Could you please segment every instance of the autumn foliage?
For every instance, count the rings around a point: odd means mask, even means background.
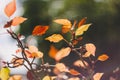
[[[66,19],[56,19],[52,21],[56,24],[60,24],[62,28],[61,27],[61,32],[62,34],[57,34],[55,33],[45,38],[45,40],[46,40],[52,43],[58,43],[61,41],[65,41],[67,45],[67,47],[64,47],[60,49],[58,49],[53,45],[51,45],[49,50],[48,55],[57,63],[55,64],[51,64],[44,62],[44,53],[38,50],[40,49],[36,47],[37,46],[27,44],[21,40],[19,34],[15,33],[12,29],[13,26],[16,26],[22,23],[27,20],[27,18],[21,17],[14,17],[14,18],[7,22],[6,23],[4,26],[10,36],[17,41],[17,44],[18,48],[12,58],[11,61],[6,61],[3,63],[7,65],[1,69],[0,78],[0,79],[5,80],[22,80],[22,75],[16,75],[10,76],[10,68],[16,68],[22,66],[23,66],[28,70],[27,75],[28,79],[31,80],[101,80],[101,77],[105,74],[101,72],[95,72],[95,64],[99,61],[103,62],[109,59],[109,56],[106,54],[102,54],[98,56],[96,60],[91,58],[96,58],[96,46],[92,43],[86,43],[85,45],[81,45],[78,47],[76,47],[76,43],[77,44],[81,41],[83,37],[82,37],[92,24],[91,23],[87,24],[85,23],[87,18],[86,17],[77,23],[77,21],[74,21],[72,25],[72,23],[70,20]],[[42,26],[44,25],[36,25],[34,28],[32,33],[30,34],[33,36],[41,36],[47,33],[47,30],[51,29],[49,25]],[[69,57],[70,54],[74,54],[80,57],[78,59],[72,63],[73,65],[74,66],[78,68],[83,70],[83,72],[79,72],[81,71],[74,69],[76,68],[71,68],[64,63],[63,62],[59,62],[64,58]],[[12,0],[8,5],[7,4],[4,10],[6,15],[6,16],[10,18],[14,13],[16,10],[16,0]],[[66,34],[64,33],[68,33],[71,34],[71,38],[69,41],[65,39],[63,35]],[[35,59],[39,59],[41,62],[41,64],[35,63]],[[90,59],[90,61],[85,60],[87,59]],[[53,75],[50,74],[52,73]]]

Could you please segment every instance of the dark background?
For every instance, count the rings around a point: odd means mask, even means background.
[[[97,67],[97,71],[104,72],[105,72],[106,77],[110,75],[111,75],[112,70],[119,66],[120,68],[120,36],[119,38],[120,32],[120,0],[21,0],[22,3],[24,8],[24,12],[23,16],[28,18],[28,20],[22,24],[19,32],[27,37],[31,34],[34,27],[34,26],[39,25],[50,25],[51,29],[43,36],[41,37],[37,37],[39,48],[45,55],[45,61],[48,62],[53,63],[55,62],[51,59],[50,59],[48,55],[49,47],[52,44],[49,42],[44,40],[44,38],[54,33],[61,33],[61,28],[55,27],[60,25],[58,25],[52,22],[55,19],[61,18],[65,18],[70,20],[73,21],[75,20],[80,21],[82,18],[87,17],[87,22],[85,23],[92,23],[92,25],[87,32],[83,35],[83,39],[81,43],[80,44],[92,43],[96,45],[97,48],[96,53],[96,57],[103,53],[107,54],[110,58],[107,61],[103,62],[98,62]],[[64,42],[61,42],[57,44],[54,44],[58,49],[62,47],[64,44]],[[69,39],[69,35],[65,33],[66,39]],[[108,78],[104,79],[107,80],[107,79]]]

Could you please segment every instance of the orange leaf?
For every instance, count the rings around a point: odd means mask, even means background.
[[[78,24],[78,27],[82,26],[86,21],[87,17],[83,18]]]
[[[80,75],[80,73],[74,69],[70,69],[69,71],[71,71],[69,73],[73,75]]]
[[[12,63],[14,64],[12,65],[17,67],[23,64],[24,60],[22,59],[13,58],[11,62]]]
[[[55,56],[58,51],[52,44],[50,47],[49,54],[49,55],[51,58],[55,58]]]
[[[97,58],[99,59],[97,60],[104,61],[106,60],[110,57],[108,55],[104,54],[103,54]]]
[[[22,23],[26,20],[27,20],[27,18],[21,17],[15,17],[12,21],[12,26],[16,26]]]
[[[94,73],[93,79],[96,80],[100,80],[102,76],[104,73],[96,73],[95,75]]]
[[[45,40],[49,40],[51,42],[55,42],[56,43],[62,40],[63,40],[63,36],[59,34],[54,34],[46,38],[45,39]]]
[[[13,15],[13,14],[16,10],[16,0],[12,0],[12,2],[8,3],[5,8],[4,10],[5,14],[9,17]]]
[[[71,30],[69,29],[71,28],[66,28],[66,26],[63,26],[62,29],[62,33],[66,33]]]
[[[39,25],[35,26],[34,31],[33,29],[32,35],[36,35],[40,36],[44,34],[45,34],[49,27],[48,26],[44,26]]]
[[[69,55],[71,51],[71,48],[69,47],[65,48],[63,48],[59,51],[57,53],[55,57],[55,60],[58,61],[63,58]]]

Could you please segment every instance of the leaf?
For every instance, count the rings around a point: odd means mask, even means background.
[[[70,74],[75,75],[80,75],[80,73],[74,69],[70,69],[69,72]]]
[[[86,68],[87,65],[88,67],[88,63],[85,61],[82,62],[81,60],[78,60],[73,63],[74,65],[79,67]],[[84,63],[83,64],[83,62],[84,62]]]
[[[43,77],[43,79],[41,80],[51,80],[50,76],[47,76]]]
[[[87,31],[91,24],[88,24],[84,25],[80,26],[82,27],[78,27],[78,28],[75,32],[75,34],[76,36],[81,35],[86,31]]]
[[[81,27],[86,21],[87,17],[83,18],[78,24],[78,27]]]
[[[27,18],[21,17],[15,17],[12,21],[12,26],[16,26],[22,23],[26,20],[27,20]]]
[[[67,48],[63,48],[56,53],[55,60],[58,61],[65,57],[69,55],[71,51],[71,48],[69,47],[65,47]]]
[[[10,77],[9,80],[22,80],[22,76],[20,75],[14,75]]]
[[[80,78],[78,77],[72,77],[67,80],[80,80]]]
[[[43,53],[41,51],[40,52],[36,46],[31,46],[33,45],[29,46],[28,45],[28,50],[25,50],[25,53],[28,58],[35,58],[33,57],[38,58],[42,58],[43,57]]]
[[[89,57],[91,55],[95,56],[95,54],[96,48],[94,44],[90,43],[89,43],[85,45],[85,48],[87,52],[82,56],[85,57]]]
[[[98,57],[98,60],[102,61],[106,61],[109,57],[108,55],[104,54],[102,54],[102,55]]]
[[[67,19],[57,19],[53,21],[64,26],[62,26],[62,31],[63,33],[67,33],[70,29],[72,25],[70,21]]]
[[[0,79],[3,80],[8,80],[10,73],[10,71],[8,67],[5,67],[1,69],[0,72]]]
[[[32,35],[36,35],[40,36],[44,34],[45,34],[49,27],[48,26],[44,26],[39,25],[35,26],[34,31],[33,29]]]
[[[7,4],[4,10],[5,14],[9,17],[13,15],[13,14],[16,10],[16,0],[12,0],[11,2]]]
[[[45,40],[49,40],[51,42],[55,42],[56,43],[62,40],[63,40],[63,36],[59,34],[54,34],[46,38],[45,39]]]
[[[61,72],[68,72],[68,70],[66,66],[62,63],[57,63],[55,66],[55,68],[59,70]]]
[[[57,19],[53,21],[59,24],[67,26],[65,27],[67,28],[71,28],[71,24],[72,25],[70,21],[67,19]]]
[[[23,59],[15,58],[13,58],[11,62],[15,68],[16,67],[23,65],[24,61]]]
[[[50,47],[49,54],[49,56],[54,59],[55,59],[55,56],[58,51],[52,44]]]
[[[93,79],[96,80],[100,80],[102,76],[104,73],[96,73],[95,75],[94,73]]]

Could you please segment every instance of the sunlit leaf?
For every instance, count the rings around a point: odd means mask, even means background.
[[[41,80],[51,80],[50,76],[46,76]]]
[[[49,56],[54,59],[55,59],[55,56],[58,51],[52,44],[50,47],[49,54]]]
[[[66,66],[62,63],[58,63],[55,65],[55,69],[56,68],[61,72],[68,72],[68,70]]]
[[[57,19],[53,21],[64,26],[62,26],[62,31],[63,33],[67,33],[70,29],[72,25],[70,21],[67,19]]]
[[[68,80],[82,80],[78,77],[71,77],[73,78],[69,78]]]
[[[83,18],[78,24],[78,27],[81,27],[86,21],[87,17]]]
[[[3,67],[0,71],[0,79],[3,80],[8,80],[10,73],[10,69],[7,67]]]
[[[17,58],[13,58],[11,62],[13,65],[13,66],[17,67],[22,65],[24,62],[24,60],[22,59]]]
[[[69,72],[70,74],[75,75],[80,75],[80,73],[74,69],[70,69]]]
[[[65,47],[67,48],[63,48],[57,52],[55,56],[55,60],[58,61],[65,57],[69,55],[71,51],[71,48],[69,47]]]
[[[40,36],[44,34],[45,34],[49,27],[50,26],[45,26],[37,25],[36,27],[35,25],[34,31],[33,29],[32,35],[36,35]]]
[[[81,35],[86,31],[87,31],[91,24],[84,24],[86,25],[82,25],[80,28],[79,26],[75,33],[76,36]]]
[[[102,61],[106,61],[109,57],[108,55],[104,54],[103,54],[99,56],[98,59],[98,60]]]
[[[33,57],[38,58],[42,58],[43,57],[43,53],[41,51],[40,52],[36,46],[28,46],[28,50],[25,50],[26,56],[29,58],[35,58]]]
[[[12,21],[12,26],[16,26],[22,23],[26,20],[27,20],[27,18],[21,17],[15,17]]]
[[[9,80],[22,80],[22,76],[20,75],[14,75],[10,77]]]
[[[100,80],[102,76],[104,73],[95,73],[93,77],[94,80]]]
[[[7,4],[4,10],[5,14],[9,17],[13,15],[13,14],[16,10],[16,0],[12,0],[11,2]]]
[[[45,39],[45,40],[49,40],[51,42],[55,42],[56,43],[62,40],[63,40],[63,36],[59,34],[54,34],[46,38]]]
[[[90,43],[89,43],[85,45],[85,48],[87,52],[82,56],[85,57],[89,57],[91,55],[95,56],[95,54],[96,48],[94,44]]]
[[[88,63],[85,61],[78,60],[73,63],[74,65],[79,67],[86,68],[87,65],[88,67]],[[84,62],[84,63],[83,64],[83,62]]]
[[[69,25],[72,25],[70,21],[67,19],[57,19],[53,21],[55,22],[62,25],[67,25],[65,26]],[[65,28],[70,28],[72,26],[69,26]]]

